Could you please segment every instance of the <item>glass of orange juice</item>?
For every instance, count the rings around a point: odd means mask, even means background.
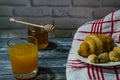
[[[7,42],[9,54],[11,64],[13,73],[16,78],[19,79],[29,79],[35,77],[38,71],[38,52],[37,41],[35,37],[29,36],[24,38],[22,37],[23,38],[15,37],[17,38],[12,38]]]

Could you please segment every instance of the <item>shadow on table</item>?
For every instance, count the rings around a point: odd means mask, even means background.
[[[38,68],[38,73],[36,77],[33,79],[30,80],[55,80],[55,76],[54,72],[51,71],[51,70],[41,67]]]
[[[52,50],[56,48],[57,46],[57,44],[53,42],[49,41],[48,47],[45,49],[41,49],[44,50]]]

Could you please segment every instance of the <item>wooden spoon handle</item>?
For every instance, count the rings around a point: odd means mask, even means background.
[[[39,25],[35,24],[22,21],[18,20],[13,19],[15,18],[10,18],[10,22],[14,22],[27,25],[38,27],[43,28],[44,26],[43,25]]]

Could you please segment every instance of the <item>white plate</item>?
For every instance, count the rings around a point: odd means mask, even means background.
[[[118,62],[114,62],[102,63],[92,63],[88,61],[88,58],[83,58],[85,57],[79,56],[78,54],[76,55],[78,59],[86,63],[98,66],[115,66],[120,65],[120,61]]]
[[[79,55],[77,51],[79,46],[76,46],[72,48],[75,53],[77,58],[83,62],[97,66],[115,66],[120,65],[120,61],[118,62],[114,62],[102,63],[91,63],[88,59],[88,58],[83,57]],[[115,44],[118,46],[120,46],[120,44]],[[76,45],[78,45],[77,43]]]

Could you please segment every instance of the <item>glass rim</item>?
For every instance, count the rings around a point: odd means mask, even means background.
[[[7,43],[8,47],[12,47],[13,46],[9,44],[10,42],[11,41],[15,39],[16,39],[29,38],[30,37],[34,39],[35,40],[35,44],[32,46],[31,47],[33,47],[35,45],[37,45],[37,39],[33,36],[16,36],[18,37],[13,37],[8,40]],[[19,48],[22,49],[26,49],[24,48]],[[32,43],[31,42],[31,44],[32,44]],[[30,48],[30,47],[29,47],[29,48]]]

